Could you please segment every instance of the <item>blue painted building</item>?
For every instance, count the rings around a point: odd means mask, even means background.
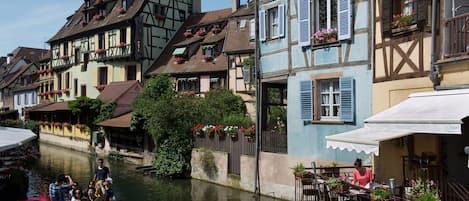
[[[326,148],[325,136],[331,135],[363,127],[363,120],[371,115],[372,69],[371,54],[372,40],[371,29],[372,6],[368,0],[275,0],[273,1],[263,1],[259,7],[259,15],[260,57],[262,77],[263,105],[261,111],[262,121],[261,125],[264,132],[275,128],[270,121],[273,107],[280,105],[286,108],[287,151],[288,155],[309,157],[320,160],[333,161],[353,161],[356,157],[366,158],[366,155],[353,152],[334,150]],[[278,89],[287,96],[281,96],[280,104],[273,101],[272,89]]]

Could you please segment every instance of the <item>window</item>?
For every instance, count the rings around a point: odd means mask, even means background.
[[[126,0],[122,0],[122,8],[125,10],[127,10],[127,1]]]
[[[269,30],[270,36],[271,39],[276,38],[279,36],[279,24],[278,7],[268,10]]]
[[[32,93],[32,104],[37,104],[37,93],[38,92],[34,91]]]
[[[155,4],[154,6],[154,10],[155,16],[160,17],[164,17],[166,14],[166,7],[162,5],[158,4]]]
[[[136,66],[134,65],[129,65],[131,66],[127,66],[127,80],[136,80]]]
[[[265,41],[268,39],[274,39],[282,37],[286,36],[285,35],[285,7],[283,4],[280,4],[276,7],[270,8],[267,10],[260,10],[259,13],[259,29],[260,39],[261,41]]]
[[[66,76],[65,80],[66,78],[65,84],[65,88],[68,89],[70,88],[70,72],[68,72],[67,71]]]
[[[245,29],[246,27],[246,21],[247,20],[243,19],[239,22],[239,28],[241,29]]]
[[[63,51],[64,49],[63,55],[67,56],[68,54],[68,42],[66,42],[62,45],[64,45]]]
[[[29,104],[28,97],[29,95],[28,94],[24,94],[24,103],[25,105]]]
[[[57,81],[58,83],[57,84],[58,88],[56,89],[61,90],[62,88],[62,74],[58,72],[57,75]]]
[[[74,53],[75,59],[75,65],[78,65],[81,61],[80,62],[81,57],[80,50],[79,48],[76,48]]]
[[[382,12],[381,16],[381,20],[382,30],[384,36],[389,36],[398,35],[403,32],[407,32],[419,30],[421,31],[428,30],[431,25],[431,0],[390,0],[388,1],[383,1],[381,7]]]
[[[60,55],[58,54],[60,54],[59,50],[59,46],[57,45],[53,45],[52,51],[52,55],[53,59],[58,59]]]
[[[86,85],[81,85],[81,97],[86,97]]]
[[[300,95],[301,119],[307,121],[315,120],[316,121],[331,121],[354,122],[354,79],[351,77],[340,77],[337,75],[313,75],[314,80],[302,81],[300,83]],[[314,84],[318,87],[313,87]]]
[[[323,29],[333,29],[338,27],[337,16],[337,0],[316,0],[316,31],[319,31]]]
[[[74,79],[74,96],[78,96],[78,79]]]
[[[198,78],[196,77],[192,77],[190,78],[181,78],[177,80],[178,91],[180,92],[185,91],[191,91],[195,93],[199,93],[200,91],[200,83]]]
[[[81,72],[85,72],[87,71],[87,67],[89,60],[89,53],[85,53],[83,56],[84,58],[84,62],[82,66]]]
[[[98,36],[98,48],[100,49],[104,49],[105,47],[105,34],[103,33],[99,33]]]
[[[115,30],[111,30],[113,31],[109,31],[108,34],[109,39],[108,42],[110,44],[108,44],[110,48],[116,47],[117,44],[116,39],[117,34]]]
[[[124,27],[124,29],[121,29],[120,32],[120,42],[126,43],[127,37],[127,31]]]
[[[179,16],[181,21],[185,20],[186,16],[185,18],[186,14],[185,10],[179,10]]]
[[[20,105],[20,99],[19,95],[15,95],[14,97],[16,100],[16,104],[19,105]]]
[[[319,94],[320,108],[320,115],[321,119],[338,119],[339,117],[340,102],[339,79],[330,79],[328,80],[319,80],[320,96]]]
[[[221,78],[217,77],[211,77],[210,80],[210,89],[220,89],[222,86],[221,82],[222,80]]]
[[[214,46],[207,46],[203,48],[203,55],[209,56],[213,56],[211,57],[215,56]]]
[[[107,67],[100,67],[98,73],[98,81],[99,85],[107,85],[108,81],[108,75],[107,77],[108,69]]]

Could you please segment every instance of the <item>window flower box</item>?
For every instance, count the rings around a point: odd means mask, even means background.
[[[194,134],[194,135],[198,136],[202,136],[203,134],[203,130],[201,129],[205,126],[203,124],[197,123],[197,125],[196,123],[192,129],[191,129]]]
[[[212,132],[220,137],[224,137],[225,136],[224,127],[223,125],[217,125],[213,127],[211,131]]]
[[[62,90],[56,90],[55,89],[54,94],[58,94],[58,95],[62,94]]]
[[[318,44],[333,43],[337,41],[337,29],[323,29],[313,34],[314,42],[316,44]]]
[[[37,94],[37,96],[42,97],[43,96],[43,92],[42,94],[41,92]]]
[[[406,15],[401,13],[402,14],[399,14],[393,15],[393,19],[392,24],[393,29],[398,28],[405,28],[410,26],[414,24],[415,24],[415,14],[411,13],[413,14]]]
[[[213,137],[215,132],[213,131],[215,131],[214,128],[216,126],[210,125],[205,125],[202,129],[204,133],[210,137]]]
[[[176,57],[174,58],[176,63],[179,64],[181,64],[185,62],[185,59],[182,57]]]
[[[49,126],[51,124],[47,121],[43,121],[42,124],[44,126]]]
[[[212,61],[213,60],[213,56],[209,55],[202,55],[202,59],[207,62]]]
[[[99,55],[101,55],[105,53],[106,52],[105,49],[101,49],[99,48],[95,50],[95,53]]]
[[[212,33],[216,34],[220,33],[222,29],[218,27],[213,27],[211,30]]]
[[[126,11],[123,7],[119,7],[117,10],[118,13],[122,15],[123,13],[124,15]]]
[[[199,36],[204,36],[208,33],[207,32],[204,28],[202,28],[198,30],[196,34]]]
[[[117,46],[117,47],[122,49],[123,48],[127,45],[126,44],[125,42],[120,42]]]
[[[69,94],[70,93],[70,89],[64,89],[63,88],[62,93]]]
[[[51,91],[46,91],[48,92],[44,92],[44,96],[45,94],[46,96],[51,94]]]
[[[59,122],[55,122],[52,124],[56,127],[61,127],[62,125],[63,124]]]
[[[88,23],[84,20],[83,20],[79,23],[83,26],[86,26]]]
[[[81,124],[75,124],[75,127],[78,129],[84,129],[85,127],[85,125]]]
[[[95,88],[100,91],[104,90],[106,86],[107,85],[97,85]]]
[[[187,31],[183,33],[185,38],[189,38],[194,36],[193,35],[192,32],[188,31]]]
[[[243,135],[249,140],[253,140],[255,135],[255,125],[252,125],[247,128],[241,127],[241,129],[240,130]]]
[[[65,61],[68,61],[69,60],[69,56],[65,55],[64,55],[59,58]]]
[[[97,14],[93,16],[94,21],[95,20],[99,20],[104,19],[104,16],[101,14]]]
[[[158,20],[165,20],[166,17],[162,15],[155,15],[155,18]]]

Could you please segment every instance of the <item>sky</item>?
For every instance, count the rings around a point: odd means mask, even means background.
[[[49,49],[49,47],[45,42],[53,36],[65,23],[67,17],[73,14],[76,9],[83,3],[83,0],[65,0],[61,1],[53,0],[22,0],[18,1],[11,1],[8,3],[2,4],[2,8],[0,14],[0,56],[5,56],[19,46],[26,47],[42,48]],[[202,0],[202,12],[232,7],[231,6],[231,0]],[[247,0],[241,0],[242,5]]]

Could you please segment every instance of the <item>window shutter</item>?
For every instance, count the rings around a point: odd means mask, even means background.
[[[417,13],[416,11],[417,17],[417,24],[418,26],[421,30],[426,27],[425,26],[427,21],[427,0],[418,0],[417,3]]]
[[[248,65],[244,65],[243,68],[243,73],[244,83],[247,84],[251,83],[251,67]]]
[[[298,0],[298,17],[299,15],[298,24],[298,35],[299,45],[303,47],[306,46],[310,46],[311,44],[311,39],[310,41],[311,33],[311,26],[310,19],[311,7],[310,0]]]
[[[250,21],[250,38],[251,40],[255,40],[255,30],[256,32],[255,27],[255,21],[254,19]]]
[[[381,17],[381,21],[382,35],[385,36],[390,36],[391,32],[392,13],[392,5],[393,1],[391,0],[383,0],[385,1],[381,1],[381,12],[380,10]]]
[[[278,14],[279,24],[278,28],[279,28],[278,34],[279,32],[279,37],[284,37],[285,35],[285,23],[286,25],[285,16],[285,6],[284,4],[280,4],[278,7]]]
[[[338,38],[339,40],[343,40],[350,39],[351,37],[352,25],[351,27],[352,21],[352,17],[351,15],[352,11],[352,7],[351,0],[338,0],[337,14],[338,18]]]
[[[300,95],[301,115],[301,119],[304,120],[312,120],[313,118],[313,99],[312,94],[313,96],[313,90],[312,92],[313,85],[311,80],[307,80],[309,81],[301,81],[300,84]]]
[[[260,41],[265,41],[266,39],[266,27],[265,10],[260,10],[259,13],[259,37]]]
[[[340,117],[343,122],[353,122],[354,120],[354,79],[351,77],[342,77],[339,84],[340,90]]]

